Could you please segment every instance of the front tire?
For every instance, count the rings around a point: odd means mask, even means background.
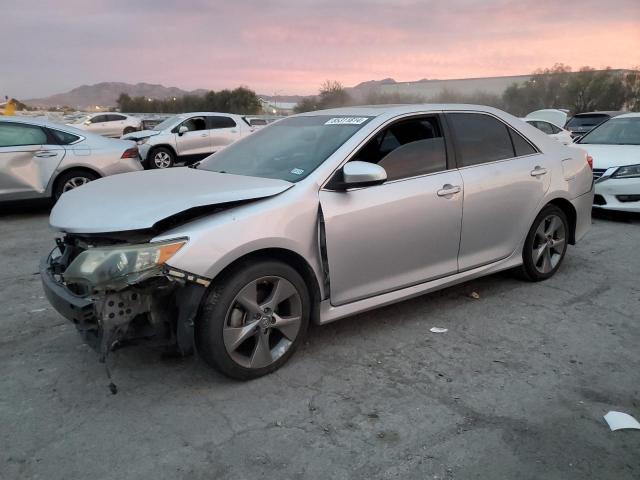
[[[522,278],[531,281],[544,281],[554,275],[559,268],[565,256],[568,243],[569,227],[566,215],[561,209],[553,205],[548,205],[538,214],[529,231],[523,248],[523,264],[520,271]]]
[[[277,370],[291,357],[306,335],[311,311],[310,296],[304,280],[298,272],[290,266],[280,261],[264,260],[253,263],[245,262],[218,280],[207,295],[196,323],[196,343],[198,351],[206,363],[228,377],[241,380],[253,379]]]
[[[175,156],[172,150],[168,148],[164,147],[159,147],[152,149],[148,154],[147,161],[149,169],[161,169],[170,168],[174,166],[175,162]]]

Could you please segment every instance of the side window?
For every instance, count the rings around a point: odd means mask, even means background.
[[[535,126],[540,130],[546,134],[553,134],[553,129],[552,131],[551,126],[548,122],[538,121],[537,121]]]
[[[48,129],[60,145],[68,145],[78,141],[81,137],[70,133],[57,130],[53,129]]]
[[[99,123],[106,122],[107,120],[107,116],[105,115],[98,115],[91,118],[91,123]]]
[[[550,128],[551,134],[556,134],[561,132],[561,129],[556,126],[556,125],[549,123],[547,123],[549,130]]]
[[[520,134],[513,129],[512,128],[508,128],[515,151],[515,155],[519,157],[520,156],[530,155],[538,153],[536,149]]]
[[[447,113],[447,120],[453,131],[459,167],[471,166],[514,157],[514,148],[506,125],[493,117],[489,115],[478,113]]]
[[[381,131],[368,142],[356,155],[353,160],[375,163],[386,169],[388,181],[428,174],[446,170],[447,166],[446,148],[440,125],[436,116],[429,116],[400,121]]]
[[[205,120],[203,117],[196,117],[188,119],[181,124],[187,127],[189,131],[193,131],[206,130],[207,128]]]
[[[107,121],[120,121],[125,120],[126,117],[125,117],[121,115],[111,114],[112,115],[107,115],[108,119]]]
[[[209,123],[209,129],[233,128],[237,126],[236,122],[232,118],[223,116],[208,116],[207,119]]]
[[[24,146],[35,145],[40,145],[49,143],[47,140],[47,136],[44,130],[38,126],[15,123],[0,122],[0,147]]]

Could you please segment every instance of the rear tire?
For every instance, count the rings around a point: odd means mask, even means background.
[[[288,361],[305,337],[311,312],[311,300],[304,280],[296,270],[283,262],[271,260],[260,260],[256,262],[244,262],[215,282],[204,301],[195,326],[195,335],[197,350],[206,363],[228,377],[241,380],[253,379],[275,371]]]
[[[150,150],[147,156],[147,164],[149,169],[161,169],[170,168],[174,166],[175,162],[175,156],[172,150],[168,148],[164,147],[157,147],[151,150]]]
[[[123,131],[123,135],[126,135],[134,132],[137,130],[133,127],[126,127]]]
[[[72,170],[62,174],[61,176],[56,179],[53,195],[54,201],[58,200],[62,194],[68,191],[100,178],[98,174],[84,170]]]
[[[523,279],[535,282],[545,280],[554,275],[559,268],[566,253],[569,236],[569,227],[566,215],[558,206],[548,205],[538,214],[531,227],[526,238],[522,255],[523,263],[518,272]]]

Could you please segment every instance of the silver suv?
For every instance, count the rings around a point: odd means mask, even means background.
[[[515,268],[526,280],[548,280],[559,268],[569,245],[581,239],[590,226],[593,195],[592,174],[585,151],[564,146],[519,119],[494,108],[468,105],[409,105],[349,108],[312,112],[286,118],[262,129],[191,168],[141,172],[103,180],[66,194],[51,212],[50,224],[62,234],[57,246],[41,267],[44,289],[51,303],[98,347],[103,360],[112,348],[132,339],[153,337],[170,343],[183,354],[196,350],[208,363],[230,377],[246,379],[270,373],[286,362],[303,339],[309,322],[325,323],[502,270]]]
[[[156,125],[152,130],[145,130],[129,134],[121,138],[137,141],[143,159],[146,163],[147,168],[168,168],[179,162],[192,163],[224,148],[255,130],[244,117],[232,114],[209,112],[196,112],[173,116]]]

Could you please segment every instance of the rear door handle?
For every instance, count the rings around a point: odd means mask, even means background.
[[[458,186],[453,186],[450,184],[445,184],[442,189],[441,189],[437,191],[437,195],[441,197],[447,197],[460,192],[462,187]]]
[[[41,152],[36,152],[34,155],[35,157],[44,158],[54,157],[58,155],[57,154],[56,152],[46,151],[39,151]]]
[[[547,173],[547,169],[543,168],[539,166],[536,166],[530,173],[531,176],[537,177],[543,175],[544,175]]]

